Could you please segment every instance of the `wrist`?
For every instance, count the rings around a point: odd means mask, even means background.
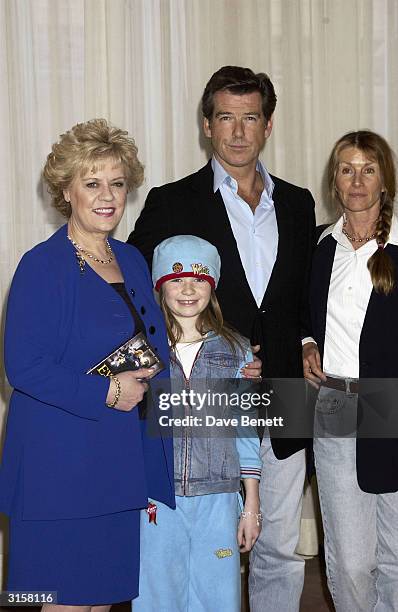
[[[254,503],[256,502],[250,503],[245,502],[247,503],[244,504],[243,511],[248,512],[260,513],[260,508],[259,503]]]
[[[260,526],[263,518],[261,512],[256,512],[248,510],[247,511],[246,508],[241,513],[241,519],[246,521],[247,520],[255,520],[257,526]]]
[[[114,386],[114,396],[112,401],[107,401],[106,403],[107,407],[112,408],[114,408],[117,404],[119,400],[121,393],[121,384],[119,380],[116,375],[111,375],[110,378],[111,379],[110,384],[110,389],[112,385],[113,382]]]

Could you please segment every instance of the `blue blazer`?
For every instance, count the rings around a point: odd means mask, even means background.
[[[147,421],[139,421],[138,409],[127,413],[108,408],[105,403],[109,380],[100,376],[84,374],[88,369],[133,335],[134,323],[128,308],[117,292],[86,264],[84,273],[80,272],[73,246],[67,239],[67,229],[64,225],[54,235],[24,255],[14,276],[8,301],[5,336],[5,362],[8,379],[14,390],[11,397],[0,476],[0,511],[12,516],[17,511],[26,519],[54,519],[87,517],[146,507],[148,496],[174,507],[172,440],[146,434]],[[166,332],[162,314],[153,297],[151,281],[146,263],[138,251],[132,246],[110,239],[111,245],[120,266],[130,298],[143,319],[149,339],[167,366],[169,359]],[[157,376],[168,377],[168,369]]]

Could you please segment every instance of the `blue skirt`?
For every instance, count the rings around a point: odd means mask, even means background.
[[[26,520],[10,517],[10,547],[7,589],[19,591],[55,591],[57,595],[57,603],[68,605],[96,605],[116,603],[133,599],[138,596],[139,560],[139,509],[102,516],[79,519],[53,520]]]

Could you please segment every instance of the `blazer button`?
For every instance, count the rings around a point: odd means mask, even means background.
[[[154,335],[153,334],[155,333],[156,329],[153,325],[151,325],[148,330],[150,334]]]
[[[135,294],[135,290],[134,289],[130,289],[130,293],[134,298]]]
[[[265,314],[266,312],[266,310],[264,309],[260,311],[262,313],[260,314]]]
[[[146,310],[144,306],[142,306],[140,310],[141,314],[144,315],[145,315]]]

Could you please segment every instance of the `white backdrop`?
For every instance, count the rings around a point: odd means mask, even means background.
[[[0,0],[0,187],[0,298],[4,323],[4,306],[12,274],[22,253],[52,233],[62,221],[50,207],[39,176],[52,142],[75,123],[100,115],[129,130],[136,139],[146,170],[146,183],[130,199],[130,206],[115,236],[125,239],[133,226],[149,188],[180,177],[202,166],[207,157],[200,129],[199,101],[205,84],[212,73],[224,64],[235,64],[270,73],[278,96],[273,133],[263,157],[270,170],[283,178],[310,188],[316,198],[318,221],[324,221],[329,216],[321,193],[325,162],[333,142],[346,131],[366,127],[381,132],[397,151],[398,145],[398,0]],[[0,429],[5,410],[8,389],[2,367],[0,379]]]

